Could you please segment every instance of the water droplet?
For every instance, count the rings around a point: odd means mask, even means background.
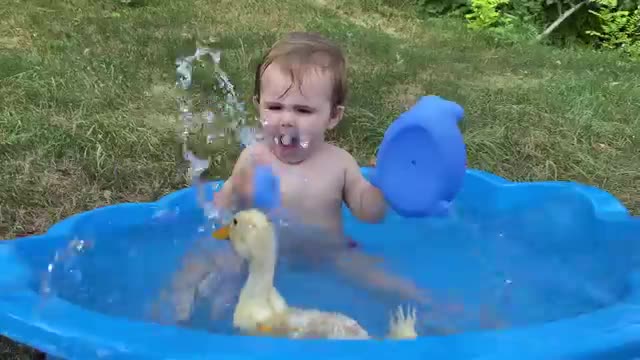
[[[213,191],[216,192],[220,191],[222,188],[223,187],[223,183],[215,183],[211,186],[213,187]]]
[[[82,275],[80,271],[76,269],[71,269],[70,271],[69,269],[69,274],[74,282],[81,282],[82,278]]]
[[[284,218],[280,218],[278,222],[279,225],[283,227],[287,227],[289,226],[289,222],[285,219]]]
[[[80,239],[75,238],[67,243],[66,247],[54,252],[53,261],[47,264],[47,270],[40,284],[40,288],[41,296],[47,297],[53,293],[53,288],[52,284],[54,273],[55,271],[66,273],[69,277],[71,281],[80,282],[82,279],[82,273],[76,268],[74,268],[75,262],[78,256],[84,253],[86,249],[90,248],[93,244],[90,242]]]
[[[263,140],[263,134],[257,128],[251,127],[241,127],[238,132],[239,136],[239,141],[242,146],[247,147],[251,146],[255,143]]]
[[[281,141],[282,145],[287,146],[291,145],[293,141],[293,137],[291,135],[287,134],[284,134],[280,136],[280,143]]]
[[[186,89],[190,88],[192,80],[192,63],[186,58],[177,58],[176,62],[177,85],[181,88]]]
[[[309,147],[310,143],[310,141],[306,138],[301,138],[300,141],[300,147],[307,149]]]
[[[189,161],[192,172],[192,176],[197,179],[201,174],[203,172],[209,167],[209,161],[204,159],[199,158],[190,151],[185,154],[185,160]]]

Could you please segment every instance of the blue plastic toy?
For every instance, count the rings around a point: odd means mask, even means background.
[[[632,359],[640,354],[638,254],[640,219],[631,217],[623,206],[607,192],[579,184],[559,182],[513,183],[481,171],[467,170],[461,191],[457,194],[449,217],[406,218],[390,211],[382,224],[361,224],[344,208],[346,231],[374,256],[384,254],[384,266],[413,279],[421,286],[430,290],[435,303],[444,303],[449,295],[469,313],[448,313],[443,307],[418,308],[420,338],[415,341],[295,341],[285,339],[229,335],[227,319],[216,326],[221,333],[149,323],[149,309],[186,252],[209,234],[200,227],[207,218],[198,204],[196,189],[190,188],[172,193],[153,203],[119,204],[77,214],[53,226],[46,234],[0,242],[0,334],[42,350],[52,356],[69,359],[276,359],[485,359],[494,360],[585,359]],[[358,319],[375,334],[382,335],[387,327],[387,314],[392,304],[322,274],[278,273],[278,287],[291,304],[342,311]],[[64,263],[58,263],[51,276],[53,294],[46,300],[38,294],[43,276],[56,251],[67,248],[72,239],[83,239],[93,245]],[[490,303],[503,328],[487,328],[481,318]],[[438,328],[452,328],[456,333],[443,337]],[[207,242],[215,252],[222,242]],[[364,168],[363,173],[370,177],[372,169]],[[209,198],[215,187],[207,185]]]
[[[373,181],[382,191],[390,205],[396,212],[407,217],[419,217],[447,214],[450,203],[461,188],[466,166],[466,157],[464,141],[457,124],[463,117],[464,113],[462,107],[455,103],[436,96],[427,96],[420,99],[415,106],[403,114],[391,124],[385,133],[377,155],[376,170]]]
[[[274,175],[271,167],[267,165],[260,165],[255,168],[253,179],[253,187],[254,191],[253,200],[253,205],[254,207],[266,210],[275,209],[279,207],[281,203],[280,192],[280,182],[278,177]]]
[[[371,177],[372,183],[380,188],[392,209],[401,215],[407,217],[439,216],[448,214],[449,205],[461,188],[466,168],[466,157],[464,141],[457,124],[463,118],[464,112],[460,105],[436,96],[427,96],[420,99],[416,105],[396,119],[386,131],[378,152],[376,170]],[[255,202],[256,206],[262,208],[274,208],[280,205],[278,181],[267,166],[259,166],[254,176]]]

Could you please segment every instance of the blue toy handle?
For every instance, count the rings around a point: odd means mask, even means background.
[[[294,216],[281,206],[281,201],[280,180],[278,176],[274,174],[270,165],[259,165],[254,169],[253,184],[254,188],[253,201],[253,206],[262,210],[267,214],[271,220],[277,222],[281,220],[288,222],[295,220]]]
[[[259,165],[254,169],[253,184],[253,206],[267,211],[280,207],[281,203],[280,186],[280,182],[278,177],[274,175],[272,168],[268,165]]]
[[[378,152],[375,171],[371,180],[374,185],[380,188],[392,209],[401,215],[407,217],[442,216],[448,214],[451,203],[461,187],[466,169],[466,151],[462,135],[457,125],[464,115],[464,110],[460,105],[437,96],[427,96],[421,98],[412,108],[398,117],[389,127],[385,133]]]

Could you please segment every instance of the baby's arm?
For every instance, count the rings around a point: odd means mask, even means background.
[[[382,220],[385,214],[387,205],[382,193],[380,190],[365,179],[361,172],[360,167],[354,158],[349,154],[345,152],[344,160],[346,165],[345,168],[345,175],[344,198],[347,205],[355,216],[362,221],[374,223]]]
[[[359,166],[351,155],[346,154],[345,158],[346,166],[344,196],[346,202],[354,215],[361,220],[371,222],[380,222],[385,214],[387,205],[382,193],[379,189],[366,180],[362,174]],[[429,300],[422,290],[409,280],[388,274],[384,270],[376,268],[373,264],[372,259],[364,254],[356,252],[351,252],[346,256],[338,259],[337,264],[340,269],[350,275],[367,283],[375,288],[401,294],[400,295],[425,304]]]

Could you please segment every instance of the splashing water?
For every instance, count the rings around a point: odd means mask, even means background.
[[[189,163],[187,173],[191,182],[198,189],[198,201],[209,219],[216,222],[224,221],[230,214],[214,207],[212,203],[206,201],[200,177],[222,152],[222,147],[227,146],[247,147],[266,139],[262,128],[268,125],[268,120],[264,119],[260,127],[248,126],[247,115],[244,103],[240,99],[230,78],[221,68],[221,51],[209,48],[198,48],[193,55],[176,58],[176,87],[179,92],[177,99],[179,117],[182,124],[182,157]],[[290,134],[289,141],[295,140],[297,145],[305,149],[309,148],[309,139],[295,132]],[[210,153],[206,160],[200,157],[202,153]],[[275,141],[281,140],[276,136]]]
[[[248,147],[256,143],[264,140],[263,134],[255,128],[251,127],[242,127],[239,131],[239,140],[242,147]]]
[[[221,51],[207,48],[197,48],[193,55],[176,58],[176,87],[179,92],[177,99],[179,117],[182,124],[182,130],[181,137],[183,158],[189,163],[187,172],[191,182],[198,190],[198,201],[209,219],[219,219],[223,214],[205,199],[203,186],[200,180],[201,175],[213,163],[212,158],[218,157],[222,147],[237,145],[246,147],[261,139],[261,132],[256,128],[247,126],[247,116],[244,104],[239,98],[229,77],[220,67]],[[195,153],[209,153],[206,160]]]
[[[180,125],[181,153],[182,160],[188,163],[186,174],[190,182],[197,190],[198,204],[204,211],[210,223],[202,225],[200,233],[206,233],[207,227],[215,221],[225,221],[230,214],[215,208],[211,201],[207,201],[202,176],[212,163],[217,151],[224,146],[242,145],[247,146],[259,140],[261,135],[259,130],[246,125],[247,116],[243,102],[239,98],[229,76],[220,68],[221,54],[219,50],[198,47],[193,55],[177,57],[175,62],[176,70],[176,101]],[[52,259],[47,265],[39,285],[40,292],[44,300],[56,295],[55,288],[60,280],[66,283],[81,283],[83,275],[77,265],[79,257],[93,247],[92,242],[74,237],[67,245],[56,251]],[[160,209],[153,219],[179,213],[179,209]]]
[[[304,149],[308,149],[310,144],[310,142],[309,138],[301,134],[299,142],[299,146],[303,148]]]
[[[81,271],[75,267],[75,260],[81,255],[93,247],[93,242],[84,240],[77,238],[75,238],[68,243],[66,247],[55,252],[53,260],[48,264],[40,285],[40,293],[43,299],[46,300],[52,296],[55,296],[55,291],[52,285],[54,277],[59,271],[64,272],[65,278],[71,281],[80,282],[82,275]]]

